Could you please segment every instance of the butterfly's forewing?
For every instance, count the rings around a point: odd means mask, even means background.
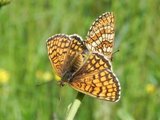
[[[54,69],[56,73],[59,77],[62,77],[64,73],[63,74],[64,69],[63,71],[64,68],[63,67],[65,59],[67,55],[68,49],[71,43],[71,42],[70,38],[66,35],[61,34],[57,34],[57,35],[50,37],[47,41],[47,45],[49,58],[51,62],[52,66]]]
[[[83,51],[83,47],[84,47],[83,43],[81,39],[78,35],[74,35],[70,36],[62,34],[58,34],[54,36],[49,38],[47,42],[47,45],[49,58],[53,67],[55,71],[58,76],[63,77],[63,76],[67,70],[70,70],[72,68],[73,71],[72,72],[76,71],[82,63],[83,59],[82,55],[81,54]],[[75,62],[75,64],[72,63]]]
[[[98,53],[95,53],[91,54],[85,63],[73,76],[73,77],[69,83],[73,88],[81,92],[91,96],[96,97],[100,99],[111,101],[118,101],[120,97],[120,85],[118,79],[111,70],[110,61],[102,55]]]
[[[83,42],[81,37],[75,34],[74,35],[70,35],[71,43],[68,51],[67,58],[64,63],[65,63],[66,66],[63,66],[66,68],[65,71],[69,70],[74,73],[76,71],[78,70],[76,69],[80,69],[79,68],[83,63],[84,59],[82,53],[87,49]],[[68,65],[70,68],[67,68]]]
[[[97,51],[104,54],[110,59],[111,59],[113,50],[114,38],[115,33],[114,26],[114,17],[112,12],[107,12],[103,14],[97,19],[96,20],[92,25],[87,35],[87,37],[85,41],[87,48],[92,51]]]

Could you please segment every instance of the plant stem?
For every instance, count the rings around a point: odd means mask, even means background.
[[[78,110],[78,109],[80,106],[82,102],[83,98],[85,95],[82,93],[78,92],[77,95],[76,99],[75,99],[71,105],[72,106],[69,106],[66,117],[66,120],[73,120]]]

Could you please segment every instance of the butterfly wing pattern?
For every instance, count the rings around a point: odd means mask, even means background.
[[[65,35],[62,35],[58,34],[54,36],[49,38],[47,42],[47,45],[49,58],[51,62],[52,66],[54,69],[56,73],[59,77],[62,77],[64,73],[63,70],[64,68],[63,67],[64,61],[67,55],[68,50],[71,42],[69,37]]]
[[[63,76],[68,69],[72,67],[69,66],[71,66],[76,69],[77,68],[82,64],[83,58],[81,54],[85,48],[81,39],[82,38],[77,35],[74,35],[70,36],[63,34],[57,34],[57,35],[50,37],[47,41],[47,46],[49,58],[54,69],[56,73],[59,77],[63,77]],[[76,60],[75,64],[72,63],[73,59],[77,59]],[[75,56],[79,55],[78,56],[78,57]],[[74,66],[71,65],[73,64]]]
[[[112,53],[114,41],[114,18],[113,13],[109,12],[106,12],[95,21],[92,25],[88,33],[87,38],[86,40],[82,40],[82,38],[76,34],[72,35],[57,34],[57,35],[50,37],[47,41],[47,45],[49,58],[52,65],[56,73],[56,74],[62,78],[61,82],[64,82],[69,84],[70,86],[78,91],[93,97],[104,100],[115,102],[119,100],[120,98],[120,92],[121,90],[119,81],[115,74],[113,72],[111,62]]]
[[[75,73],[70,81],[70,85],[75,89],[81,92],[100,99],[111,101],[115,101],[119,100],[120,94],[120,85],[117,78],[111,70],[112,70],[110,60],[109,62],[108,58],[103,55],[99,53],[91,53],[88,58],[85,62],[83,66]]]
[[[87,37],[85,41],[85,43],[89,50],[93,51],[97,51],[104,54],[105,55],[110,59],[111,59],[112,55],[114,39],[115,32],[114,23],[114,16],[112,12],[107,12],[98,17],[95,22],[94,21],[88,33]]]

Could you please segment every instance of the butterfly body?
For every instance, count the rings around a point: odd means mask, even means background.
[[[96,20],[92,25],[88,33],[86,40],[82,40],[80,36],[75,34],[73,35],[58,34],[54,36],[49,38],[47,41],[47,45],[49,58],[56,74],[61,78],[60,84],[63,85],[67,82],[70,86],[78,91],[93,97],[97,97],[99,99],[116,102],[120,99],[120,90],[121,90],[119,81],[115,74],[113,72],[111,62],[112,55],[113,51],[114,31],[114,18],[113,13],[108,12],[106,13],[105,13]]]
[[[72,58],[75,59],[71,61],[68,65],[70,65],[71,63],[71,65],[68,69],[64,74],[62,77],[61,81],[64,82],[65,82],[69,83],[71,80],[74,73],[78,70],[78,65],[77,67],[75,63],[74,65],[74,63],[76,59],[77,58]]]

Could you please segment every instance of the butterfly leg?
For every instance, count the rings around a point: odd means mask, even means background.
[[[65,82],[61,80],[57,82],[59,83],[58,84],[62,87],[65,85]]]

